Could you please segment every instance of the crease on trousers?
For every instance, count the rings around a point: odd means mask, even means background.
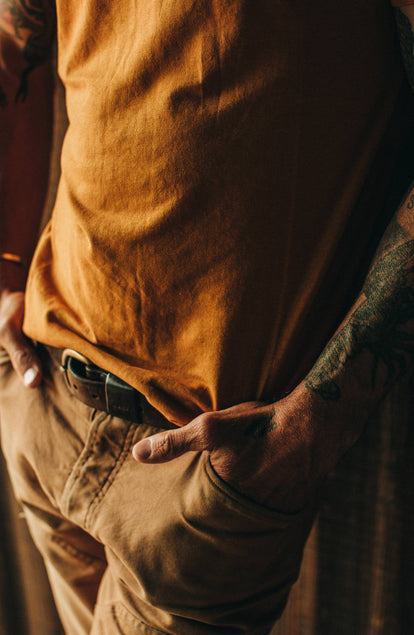
[[[32,536],[44,559],[56,605],[65,630],[69,635],[131,633],[177,633],[181,635],[203,633],[268,633],[285,606],[290,589],[298,576],[304,543],[312,525],[314,509],[310,503],[301,513],[290,515],[268,509],[246,498],[229,486],[214,472],[206,453],[190,453],[163,465],[139,465],[131,457],[132,444],[158,430],[145,424],[135,424],[99,412],[81,403],[68,392],[56,363],[48,357],[44,358],[45,376],[41,387],[35,390],[26,389],[15,374],[5,353],[1,351],[0,376],[0,412],[2,443],[16,497],[24,507]]]

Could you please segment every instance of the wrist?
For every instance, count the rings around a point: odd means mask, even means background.
[[[312,469],[314,473],[323,476],[333,469],[343,454],[355,444],[361,433],[369,416],[358,399],[347,399],[345,394],[340,401],[325,401],[320,395],[313,392],[307,388],[305,381],[302,381],[289,395],[280,402],[283,407],[281,411],[282,417],[281,422],[283,426],[296,426],[298,435],[310,449],[312,457]]]

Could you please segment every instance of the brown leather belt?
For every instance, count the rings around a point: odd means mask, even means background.
[[[168,429],[178,427],[171,423],[149,403],[143,394],[113,374],[97,366],[82,355],[70,349],[57,349],[53,347],[42,345],[54,360],[58,362],[65,379],[68,388],[72,395],[88,406],[106,412],[111,415],[130,421]]]

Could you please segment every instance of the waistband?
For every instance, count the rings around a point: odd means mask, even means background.
[[[94,364],[80,353],[70,349],[61,349],[42,344],[37,344],[40,348],[45,350],[54,361],[58,363],[61,371],[64,376],[66,385],[71,394],[88,406],[106,412],[110,415],[140,424],[144,424],[166,429],[177,428],[150,404],[143,394],[119,378]]]

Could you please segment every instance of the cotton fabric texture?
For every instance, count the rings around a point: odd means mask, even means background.
[[[170,421],[181,425],[205,410],[220,409],[251,399],[277,399],[302,378],[353,300],[355,278],[381,205],[404,130],[405,115],[399,97],[403,74],[390,5],[380,0],[365,0],[352,3],[263,0],[104,1],[89,0],[79,3],[57,0],[59,73],[66,88],[69,125],[62,151],[62,173],[54,213],[37,250],[28,282],[25,332],[37,341],[77,350],[140,390]]]
[[[130,451],[133,443],[159,430],[145,424],[137,425],[96,411],[80,402],[68,392],[58,364],[44,354],[45,378],[41,388],[33,392],[23,387],[6,355],[2,355],[0,366],[0,403],[2,442],[16,496],[24,508],[33,538],[44,558],[60,617],[67,635],[104,635],[146,633],[196,634],[200,633],[268,633],[284,607],[291,587],[298,575],[303,546],[313,518],[312,504],[299,514],[281,514],[248,500],[223,482],[210,465],[207,453],[189,453],[170,463],[150,466],[135,464]],[[16,402],[20,410],[16,418]]]
[[[390,7],[380,0],[350,3],[265,0],[123,2],[58,2],[59,73],[66,88],[69,123],[62,154],[62,175],[53,216],[42,237],[29,276],[24,330],[35,340],[58,347],[72,347],[137,388],[173,423],[184,424],[198,413],[253,399],[276,399],[300,381],[350,304],[359,283],[409,120],[410,108]],[[247,501],[215,476],[205,455],[192,455],[162,466],[140,466],[131,461],[131,444],[154,430],[93,412],[69,397],[56,370],[47,371],[44,387],[28,395],[18,383],[6,359],[2,368],[1,417],[3,442],[17,496],[24,505],[34,537],[44,555],[60,613],[68,632],[135,633],[267,632],[282,609],[298,570],[302,548],[310,523],[307,510],[293,519]],[[16,403],[22,410],[16,422]]]

